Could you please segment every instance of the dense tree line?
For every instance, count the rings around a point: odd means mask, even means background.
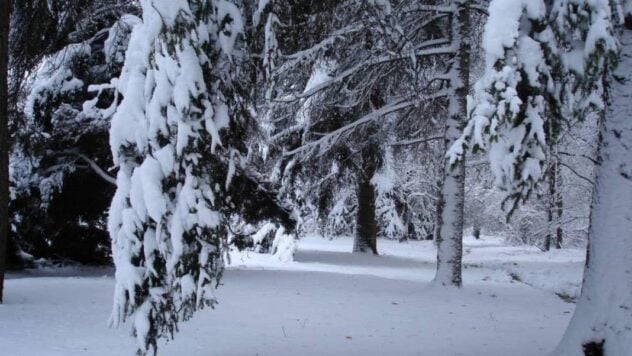
[[[157,338],[170,336],[199,309],[216,303],[212,291],[220,280],[226,251],[232,248],[292,254],[297,237],[314,232],[329,238],[354,234],[353,252],[379,254],[379,239],[435,239],[437,246],[436,284],[461,287],[463,230],[511,235],[513,241],[538,245],[544,250],[589,242],[589,250],[582,297],[559,353],[573,355],[596,350],[614,355],[632,344],[623,329],[631,327],[600,296],[600,290],[615,288],[601,277],[609,273],[629,280],[630,237],[624,234],[629,202],[612,207],[618,193],[630,197],[629,122],[622,113],[629,109],[625,100],[630,32],[623,24],[632,7],[626,0],[477,0],[338,0],[316,1],[272,0],[146,0],[140,1],[14,0],[5,58],[8,62],[6,96],[8,138],[2,141],[10,152],[9,260],[18,266],[35,258],[102,264],[113,261],[118,269],[113,324],[131,318],[141,355],[156,349]],[[630,284],[616,288],[617,306],[629,311]],[[6,237],[0,224],[0,266]]]
[[[418,9],[416,2],[366,3],[359,6],[354,2],[270,2],[261,8],[253,4],[246,21],[245,39],[252,54],[244,68],[252,85],[248,94],[258,113],[258,133],[248,139],[250,167],[247,180],[268,190],[279,190],[278,199],[287,207],[294,207],[301,233],[315,232],[328,237],[356,234],[358,250],[378,251],[377,238],[404,239],[432,239],[442,233],[436,220],[443,184],[440,157],[445,148],[441,140],[447,100],[450,49],[449,8],[430,4]],[[107,263],[110,252],[104,213],[114,192],[115,169],[111,168],[111,152],[107,149],[109,122],[118,101],[110,79],[119,77],[131,29],[139,20],[140,9],[134,1],[113,1],[109,3],[16,1],[14,11],[11,42],[12,148],[11,255],[14,266],[28,262],[28,255],[60,262]],[[501,221],[484,224],[486,232],[510,235],[518,241],[548,246],[548,230],[531,239],[520,234],[529,225],[538,225],[548,217],[522,209],[509,225]],[[549,223],[576,229],[586,229],[587,213],[561,218],[561,193],[543,192],[539,201],[550,201]],[[475,51],[484,17],[484,3],[474,3],[468,35]],[[234,228],[236,244],[253,246],[252,232],[259,228],[238,220]],[[468,187],[487,196],[494,207],[502,199],[487,186]],[[465,209],[464,217],[470,228],[478,211]],[[25,35],[43,32],[47,35],[26,41]],[[481,59],[475,55],[471,66],[475,73]],[[372,115],[374,109],[387,110],[387,115]],[[585,166],[574,162],[569,169],[580,170]],[[557,164],[563,175],[575,174]],[[561,226],[553,234],[561,241]],[[365,160],[359,147],[366,147]],[[546,196],[560,197],[555,202]],[[60,12],[67,6],[72,12]],[[399,100],[394,106],[388,101]]]

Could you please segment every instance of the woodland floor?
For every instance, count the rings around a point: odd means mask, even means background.
[[[348,237],[330,241],[312,236],[302,239],[294,262],[280,263],[270,256],[253,254],[233,255],[232,262],[217,293],[220,303],[215,310],[203,310],[190,322],[183,324],[175,340],[160,346],[158,355],[190,356],[229,355],[440,355],[533,356],[546,355],[556,346],[572,314],[574,305],[565,301],[577,295],[581,279],[584,251],[572,248],[544,253],[535,248],[504,246],[497,237],[484,237],[481,241],[466,237],[464,287],[458,290],[430,286],[434,271],[435,248],[431,242],[410,242],[378,241],[381,256],[359,256],[350,254],[352,240]],[[6,283],[6,303],[0,306],[0,356],[134,355],[135,346],[127,324],[115,330],[107,327],[114,281],[111,268],[66,268],[33,270],[10,274]]]

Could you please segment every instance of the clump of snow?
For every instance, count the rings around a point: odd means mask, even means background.
[[[109,64],[116,63],[123,63],[125,59],[125,48],[126,50],[129,42],[129,35],[134,27],[142,22],[142,20],[136,16],[129,14],[124,14],[110,29],[108,32],[108,36],[104,43],[104,51],[106,56],[106,60]]]
[[[275,223],[269,222],[268,222],[258,229],[256,233],[252,235],[252,239],[255,246],[255,252],[259,252],[257,249],[262,243],[266,237],[267,237],[271,234],[276,234],[276,232],[278,228]]]
[[[42,106],[46,104],[47,97],[43,94],[53,91],[61,94],[65,94],[82,89],[84,84],[81,80],[73,76],[71,69],[67,66],[71,63],[70,59],[81,56],[84,57],[90,55],[91,51],[89,44],[85,43],[80,43],[67,46],[62,50],[54,54],[49,59],[45,60],[34,76],[33,80],[33,84],[25,103],[24,111],[27,117],[31,119],[36,115],[37,106]]]
[[[298,245],[295,236],[292,234],[287,234],[284,227],[279,227],[275,234],[275,237],[272,246],[272,252],[275,257],[280,261],[285,262],[293,261],[295,253],[298,247]]]
[[[513,47],[518,39],[522,36],[520,32],[521,23],[524,15],[533,20],[539,20],[545,17],[546,8],[544,2],[540,0],[495,0],[490,2],[488,20],[485,25],[485,29],[483,37],[482,44],[486,54],[486,62],[488,66],[492,66],[500,59],[504,58],[506,50]]]
[[[381,192],[388,192],[392,191],[396,184],[397,176],[393,169],[389,167],[382,170],[377,173],[372,177],[371,182],[375,186],[376,191]]]
[[[376,196],[376,215],[380,229],[380,236],[389,239],[400,239],[406,236],[408,232],[400,213],[401,208],[398,209],[396,200],[399,193],[396,188],[400,184],[399,179],[392,165],[394,160],[392,151],[389,147],[386,152],[385,157],[385,162],[382,168],[372,177],[371,182],[375,188]]]
[[[305,86],[303,93],[308,93],[315,88],[322,84],[327,82],[332,79],[331,75],[335,69],[335,61],[330,61],[322,60],[316,62],[313,67],[312,72]],[[295,122],[297,127],[308,127],[311,121],[311,112],[315,103],[318,99],[318,96],[311,96],[306,99],[303,99],[300,107],[296,114]]]
[[[244,26],[240,10],[236,5],[228,1],[220,0],[215,5],[217,8],[217,17],[218,23],[223,24],[224,27],[218,29],[219,33],[219,37],[218,41],[224,53],[229,56],[232,54],[238,36],[244,32]]]
[[[354,191],[349,189],[343,189],[338,195],[337,199],[327,215],[324,230],[325,237],[332,238],[337,236],[351,233],[354,229],[355,207],[357,204]]]

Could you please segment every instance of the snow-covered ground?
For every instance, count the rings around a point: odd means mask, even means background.
[[[190,322],[182,324],[176,339],[160,346],[159,355],[385,355],[545,355],[552,350],[561,337],[574,307],[554,294],[575,297],[581,280],[584,251],[570,249],[545,253],[534,248],[503,246],[499,238],[485,237],[479,241],[466,238],[464,288],[456,290],[433,287],[429,284],[434,274],[435,248],[431,242],[410,242],[378,241],[379,256],[359,256],[350,254],[352,239],[344,238],[328,241],[312,235],[301,240],[295,262],[282,263],[267,255],[232,255],[232,265],[226,272],[223,285],[217,292],[220,303],[215,310],[202,311]],[[113,286],[112,269],[83,269],[41,270],[10,274],[6,284],[6,303],[0,306],[0,355],[17,356],[132,355],[136,347],[127,326],[116,329],[107,328]]]

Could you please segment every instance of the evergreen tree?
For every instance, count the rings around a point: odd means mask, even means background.
[[[133,0],[106,0],[97,2],[81,0],[38,0],[32,1],[14,0],[13,4],[9,42],[9,109],[11,161],[10,241],[15,250],[8,252],[16,268],[27,261],[20,261],[26,254],[17,252],[23,250],[41,257],[57,260],[72,260],[87,263],[105,263],[109,261],[109,243],[105,226],[105,212],[113,192],[113,180],[103,169],[111,159],[107,144],[107,130],[110,115],[104,110],[114,99],[113,90],[103,87],[94,92],[88,89],[94,85],[107,85],[120,69],[124,48],[129,31],[119,28],[116,41],[107,44],[114,30],[113,25],[126,14],[134,14],[137,8]],[[109,54],[106,48],[115,49]],[[83,110],[84,102],[89,110]]]
[[[630,302],[632,286],[629,282],[631,247],[630,220],[624,217],[631,211],[632,184],[628,174],[631,136],[630,119],[623,113],[630,109],[626,95],[630,81],[629,44],[631,31],[625,31],[619,40],[617,27],[623,18],[622,10],[630,10],[630,1],[586,0],[526,1],[496,0],[491,3],[484,44],[487,55],[487,70],[476,87],[475,107],[463,135],[448,154],[452,162],[458,162],[467,147],[487,149],[498,186],[506,189],[515,209],[517,202],[527,199],[544,175],[548,150],[558,127],[569,118],[565,113],[569,112],[581,118],[595,112],[600,116],[599,164],[596,188],[593,194],[588,253],[582,293],[572,320],[562,342],[555,353],[561,355],[624,355],[632,346]]]
[[[87,41],[100,31],[109,27],[124,14],[134,14],[137,10],[137,0],[102,0],[97,2],[88,0],[14,0],[11,21],[10,44],[10,70],[9,87],[10,103],[9,107],[12,125],[19,124],[22,99],[23,93],[29,89],[29,74],[37,71],[39,65],[47,57],[59,52],[65,47],[73,43],[81,43]]]
[[[429,111],[438,112],[448,107],[447,71],[446,60],[455,54],[446,20],[454,9],[434,1],[431,5],[422,5],[415,1],[370,1],[366,2],[346,1],[322,2],[312,8],[305,3],[293,6],[280,1],[267,2],[270,13],[266,27],[267,44],[264,59],[269,73],[266,94],[268,105],[267,115],[271,118],[271,138],[280,158],[283,172],[303,175],[307,181],[314,179],[322,186],[319,180],[353,172],[355,176],[356,214],[363,217],[355,220],[369,227],[356,226],[356,249],[377,252],[373,247],[379,228],[373,228],[377,217],[374,210],[383,199],[377,197],[372,181],[376,173],[380,172],[393,130],[401,122],[423,121]],[[338,200],[336,196],[324,194],[323,190],[314,190],[316,197],[330,196],[329,201],[319,200],[318,206],[330,210]],[[406,136],[421,132],[399,127],[399,132]],[[288,34],[300,34],[301,42],[297,43]],[[299,16],[291,17],[292,11],[306,8]],[[335,172],[329,169],[333,165],[339,168]],[[411,204],[405,200],[400,200],[398,204]],[[411,208],[401,207],[402,212]]]
[[[402,197],[403,191],[401,187],[401,183],[394,166],[394,153],[392,147],[387,147],[384,157],[384,162],[381,169],[374,175],[371,181],[375,188],[376,196],[376,214],[378,225],[379,234],[382,238],[400,240],[408,238],[408,228],[405,220],[410,218],[406,216],[405,208],[407,205],[406,199]]]
[[[251,120],[243,97],[244,89],[239,79],[242,75],[239,65],[244,54],[240,42],[244,27],[240,11],[236,3],[220,0],[149,0],[141,2],[143,18],[142,23],[134,28],[119,86],[123,99],[112,121],[110,140],[115,162],[118,166],[117,189],[110,211],[109,228],[111,233],[116,273],[115,303],[112,318],[114,324],[128,318],[132,320],[140,355],[157,348],[157,338],[173,335],[179,322],[188,320],[196,310],[215,303],[213,289],[220,279],[223,264],[222,253],[227,237],[228,212],[232,203],[227,193],[244,149],[244,133]]]
[[[353,65],[339,56],[344,53],[346,58],[358,61],[370,54],[369,46],[380,41],[377,33],[372,33],[370,24],[378,18],[372,16],[372,11],[379,13],[381,9],[370,5],[343,1],[333,1],[320,4],[299,4],[276,2],[272,4],[266,27],[266,55],[264,59],[269,75],[267,94],[271,106],[270,115],[276,118],[271,140],[282,149],[279,158],[284,166],[293,167],[287,174],[298,174],[305,178],[307,185],[302,189],[315,193],[310,197],[318,207],[318,220],[327,235],[350,221],[339,214],[352,209],[341,204],[354,202],[356,240],[354,252],[377,252],[376,241],[378,231],[375,213],[375,190],[370,180],[380,167],[381,158],[379,132],[373,124],[358,129],[352,136],[359,149],[350,149],[348,143],[327,142],[319,149],[312,149],[321,144],[309,145],[322,134],[334,131],[360,118],[357,113],[367,112],[373,106],[372,99],[382,100],[377,88],[349,88],[353,90],[374,91],[370,99],[362,99],[354,104],[345,104],[355,99],[336,96],[340,86],[331,84],[333,73]],[[363,31],[356,29],[349,32],[350,38],[335,37],[340,27],[348,26],[350,22],[357,26],[364,22],[368,22]],[[343,195],[351,189],[345,187],[340,191],[331,188],[352,176],[356,178],[348,181],[357,197],[349,200]],[[278,21],[292,23],[302,38],[297,42],[297,33],[290,32],[291,38],[278,25]],[[279,62],[280,51],[300,53],[295,60]],[[345,47],[339,51],[329,47],[340,38]],[[295,82],[305,82],[302,92],[297,92]],[[343,12],[353,15],[348,18],[340,16]],[[311,68],[311,72],[305,72],[304,67]],[[287,98],[280,103],[277,98]],[[271,65],[279,67],[271,70]],[[345,80],[345,85],[353,83]]]
[[[114,15],[101,20],[84,41],[69,44],[57,52],[45,57],[39,67],[23,89],[26,96],[19,114],[15,117],[11,165],[11,182],[12,190],[11,213],[12,232],[22,249],[40,258],[67,259],[84,263],[105,263],[109,261],[109,240],[105,226],[105,213],[114,192],[115,179],[103,169],[111,163],[111,153],[108,149],[108,133],[111,117],[119,101],[114,92],[112,80],[119,76],[131,30],[140,20],[135,15],[125,14],[118,18]]]

